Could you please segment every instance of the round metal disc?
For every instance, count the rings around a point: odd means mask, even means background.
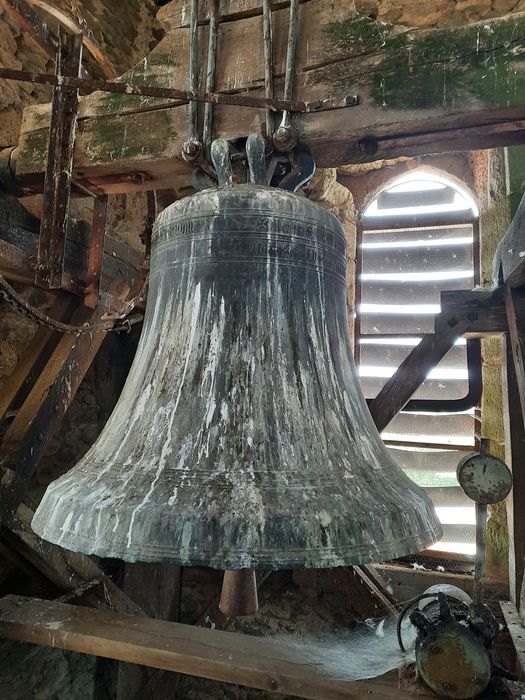
[[[488,454],[476,452],[466,455],[460,462],[457,469],[457,476],[459,483],[468,497],[480,504],[495,504],[505,499],[512,488],[512,474],[504,462],[497,458]]]
[[[460,699],[464,700],[478,697],[486,688],[491,678],[491,662],[489,654],[484,645],[465,627],[457,623],[451,623],[431,632],[416,648],[416,661],[419,672],[426,684],[441,697]]]

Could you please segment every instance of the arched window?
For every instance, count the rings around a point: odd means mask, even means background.
[[[478,209],[470,194],[450,179],[422,171],[414,171],[390,183],[368,205],[361,216],[358,255],[356,334],[356,354],[362,386],[367,399],[373,399],[424,334],[433,332],[434,315],[440,311],[440,295],[442,291],[472,289],[478,282]],[[465,449],[469,450],[475,447],[475,408],[481,395],[481,367],[479,341],[460,339],[438,366],[434,369],[406,407],[384,431],[383,437],[392,454],[412,479],[428,490],[444,528],[444,539],[433,547],[437,550],[472,555],[475,551],[474,505],[463,493],[456,480],[455,469]]]

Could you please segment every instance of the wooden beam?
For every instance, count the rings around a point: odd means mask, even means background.
[[[513,365],[519,397],[522,415],[522,419],[525,426],[525,288],[515,289],[505,286],[505,299],[509,331],[510,344],[513,358]]]
[[[28,212],[15,197],[0,190],[0,272],[7,280],[34,286],[34,272],[38,241],[39,220]],[[64,288],[81,296],[88,280],[87,271],[89,252],[89,228],[86,224],[70,219],[67,232],[64,267]],[[106,234],[102,271],[101,288],[106,291],[113,279],[120,274],[124,276],[130,286],[136,277],[142,258],[141,253]]]
[[[86,603],[95,607],[122,613],[128,615],[145,615],[144,611],[125,594],[96,564],[93,560],[83,554],[71,552],[41,539],[31,530],[31,522],[34,514],[32,509],[21,503],[13,516],[3,517],[3,524],[0,530],[0,540],[24,559],[37,570],[59,590],[70,592],[78,591]]]
[[[43,194],[43,213],[40,228],[38,254],[35,276],[37,284],[45,288],[61,288],[64,263],[68,215],[76,124],[78,109],[78,90],[59,84],[53,90],[52,110],[47,151],[47,160]],[[82,35],[60,32],[56,68],[56,76],[79,76],[82,52]]]
[[[14,484],[21,485],[31,479],[52,435],[56,432],[84,376],[100,347],[106,334],[105,332],[83,333],[77,336],[64,334],[43,371],[6,432],[0,450],[0,465],[15,472]],[[85,307],[80,308],[73,318],[72,325],[80,325],[85,322],[99,323],[107,312],[106,304],[99,304],[93,313]],[[124,298],[129,288],[122,278],[112,286],[111,291],[119,298]]]
[[[512,602],[502,601],[500,605],[505,621],[508,630],[512,639],[516,655],[516,665],[515,672],[520,679],[525,679],[525,628],[516,607]]]
[[[441,296],[441,313],[435,317],[435,332],[424,336],[422,340],[406,358],[385,384],[380,392],[369,404],[370,412],[379,432],[383,431],[421,385],[431,371],[454,345],[457,339],[464,335],[471,337],[487,334],[502,333],[507,327],[506,314],[502,290],[480,290],[460,292],[444,292]]]
[[[525,194],[524,194],[508,230],[498,246],[493,265],[496,279],[500,276],[502,282],[513,288],[525,285]]]
[[[503,376],[502,380],[503,398],[503,414],[505,434],[505,460],[512,472],[513,480],[513,488],[509,497],[506,502],[507,517],[509,536],[509,584],[511,601],[518,607],[520,606],[520,597],[525,567],[525,519],[523,515],[523,504],[525,500],[525,431],[521,406],[521,399],[510,339],[506,336],[502,342],[503,360]]]
[[[179,618],[180,608],[181,580],[182,567],[173,565],[136,563],[125,565],[123,587],[124,593],[128,595],[143,608],[147,615],[152,618],[177,622]],[[140,697],[146,687],[151,683],[159,684],[164,683],[173,693],[177,678],[173,674],[153,669],[140,665],[121,662],[118,667],[117,700]],[[155,674],[159,675],[153,680]],[[152,697],[147,695],[142,697]]]
[[[296,98],[305,101],[358,94],[359,106],[296,116],[294,120],[302,143],[311,151],[319,167],[334,167],[354,162],[369,162],[385,157],[488,147],[525,140],[525,71],[520,57],[525,41],[525,14],[516,14],[450,29],[400,31],[397,27],[376,22],[365,17],[355,18],[351,2],[336,0],[328,5],[320,0],[308,0],[300,4],[297,55]],[[186,135],[186,107],[175,107],[160,98],[96,93],[82,100],[75,150],[74,178],[87,187],[112,192],[190,186],[192,168],[181,159],[181,147]],[[245,16],[219,25],[216,90],[223,93],[263,95],[264,75],[261,16]],[[173,28],[149,56],[123,76],[123,82],[186,89],[188,28]],[[50,111],[43,105],[26,108],[17,153],[16,176],[21,183],[36,190],[41,190]],[[214,108],[215,131],[232,140],[258,130],[265,111],[224,105]],[[288,8],[273,11],[275,95],[282,91],[288,27]],[[199,46],[207,46],[207,27],[202,25]],[[493,62],[499,70],[487,71],[487,62]]]
[[[4,416],[11,405],[33,369],[43,355],[48,356],[48,352],[52,352],[58,341],[60,335],[51,328],[44,326],[39,326],[25,351],[19,359],[11,374],[2,381],[0,399],[0,420]],[[75,305],[79,304],[67,293],[60,293],[49,312],[51,317],[60,321],[69,322]]]
[[[0,602],[0,635],[11,639],[123,660],[163,669],[261,689],[266,691],[319,700],[360,700],[364,697],[368,698],[405,700],[414,696],[399,686],[398,673],[394,671],[381,677],[360,681],[346,681],[341,679],[341,672],[333,673],[333,661],[329,647],[324,657],[317,649],[312,662],[312,651],[273,640],[149,619],[140,619],[51,602],[6,595]],[[431,692],[422,691],[417,697],[432,698]]]

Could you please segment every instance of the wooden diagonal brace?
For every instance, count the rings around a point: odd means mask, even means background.
[[[62,84],[62,76],[78,77],[81,64],[82,46],[82,35],[74,35],[61,32],[59,36],[59,48],[57,56],[56,74],[58,78],[58,83],[53,92],[52,110],[43,197],[44,209],[41,223],[35,281],[44,288],[61,288],[64,260],[73,158],[74,141],[79,100],[78,91]]]
[[[502,333],[507,327],[505,307],[502,290],[498,288],[494,290],[481,289],[463,292],[446,292],[441,295],[442,312],[435,318],[435,332],[425,336],[398,368],[369,406],[372,417],[379,432],[383,431],[393,419],[403,408],[431,371],[453,346],[457,339],[464,335],[472,337]]]
[[[26,560],[57,588],[66,591],[85,588],[87,582],[101,581],[99,585],[92,585],[83,597],[89,604],[97,608],[108,609],[125,614],[145,616],[146,614],[140,606],[135,603],[117,586],[105,574],[88,556],[78,553],[70,552],[39,538],[31,529],[33,511],[22,502],[11,518],[0,527],[0,540],[8,547]]]
[[[0,465],[17,473],[13,485],[22,485],[31,479],[52,435],[54,434],[73,399],[79,386],[101,345],[106,333],[98,332],[78,336],[64,335],[5,435],[0,451]],[[94,313],[83,307],[79,309],[72,321],[76,326],[89,320],[93,323],[101,322],[106,312],[106,305],[100,304]],[[110,292],[118,298],[124,298],[128,290],[127,284],[122,279],[111,287]]]

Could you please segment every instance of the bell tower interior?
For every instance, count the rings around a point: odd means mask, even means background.
[[[0,0],[0,696],[15,700],[186,700],[484,698],[525,698],[525,519],[525,167],[524,0],[113,0]]]

